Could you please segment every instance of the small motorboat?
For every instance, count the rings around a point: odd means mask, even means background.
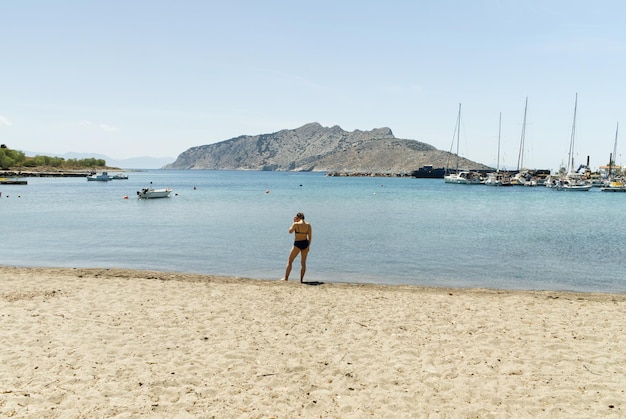
[[[116,173],[111,176],[110,177],[111,180],[127,180],[129,176],[123,173]]]
[[[103,172],[100,174],[94,174],[96,173],[87,176],[87,180],[90,181],[110,181],[111,179],[107,172]]]
[[[154,189],[151,187],[147,187],[137,191],[138,199],[142,199],[166,198],[169,197],[172,190],[171,188]]]

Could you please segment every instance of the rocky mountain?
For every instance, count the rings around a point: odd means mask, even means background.
[[[241,136],[213,144],[193,147],[181,153],[173,163],[166,165],[164,169],[256,170],[277,171],[301,171],[387,173],[408,173],[425,165],[440,167],[453,164],[456,158],[453,154],[439,150],[428,144],[413,140],[395,138],[390,128],[380,128],[369,131],[345,131],[338,126],[324,127],[317,123],[310,123],[296,129],[286,129],[274,133],[249,136]],[[458,166],[468,169],[489,169],[484,165],[461,158]]]

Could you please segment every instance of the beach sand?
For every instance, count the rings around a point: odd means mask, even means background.
[[[626,294],[531,292],[321,283],[305,285],[298,283],[171,273],[109,269],[0,268],[0,417],[63,417],[271,418],[454,417],[626,417]]]

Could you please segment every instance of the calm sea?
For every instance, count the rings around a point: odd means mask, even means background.
[[[0,212],[2,219],[0,264],[22,266],[90,267],[118,267],[274,279],[281,278],[293,238],[287,231],[295,213],[302,210],[313,227],[313,240],[306,279],[312,281],[551,290],[626,292],[625,263],[626,230],[625,223],[626,194],[601,193],[598,189],[583,193],[559,192],[544,188],[471,186],[444,184],[442,179],[328,177],[317,173],[152,170],[129,173],[129,179],[90,183],[84,178],[28,178],[28,186],[1,185]],[[170,186],[175,190],[170,199],[138,200],[135,192],[151,182],[156,187]],[[297,260],[291,279],[298,279]]]

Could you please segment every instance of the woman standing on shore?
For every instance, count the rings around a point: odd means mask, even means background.
[[[289,229],[289,233],[295,233],[295,241],[288,258],[288,262],[286,267],[285,276],[281,279],[287,282],[291,271],[293,262],[299,253],[301,256],[301,260],[300,281],[302,284],[306,269],[306,260],[310,247],[312,236],[312,229],[310,223],[305,222],[305,217],[303,213],[299,211],[294,218],[291,226]]]

